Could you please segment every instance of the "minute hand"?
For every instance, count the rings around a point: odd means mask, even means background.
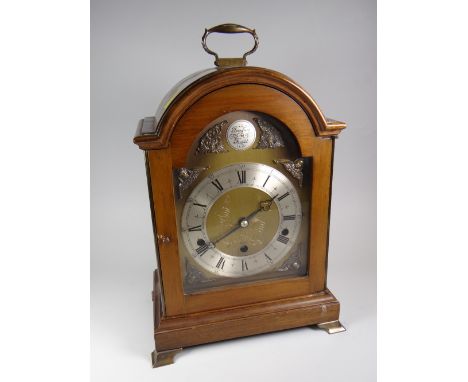
[[[220,237],[211,243],[214,245],[218,244],[217,243],[233,233],[238,230],[241,226],[239,223],[238,225],[234,227],[228,231]]]

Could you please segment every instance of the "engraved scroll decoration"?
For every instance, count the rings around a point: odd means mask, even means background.
[[[209,129],[201,138],[195,153],[195,155],[214,153],[218,153],[227,152],[226,148],[225,148],[221,138],[221,130],[229,123],[225,120],[216,124]]]
[[[256,148],[259,149],[273,148],[280,147],[285,147],[284,142],[278,130],[269,123],[267,121],[256,118],[252,118],[261,130],[261,135],[258,143]]]
[[[304,165],[304,160],[301,158],[299,158],[294,161],[284,159],[274,160],[275,163],[279,163],[283,165],[283,166],[291,175],[293,177],[298,180],[299,186],[300,187],[302,187],[303,179],[303,172],[302,172]]]
[[[207,167],[201,167],[199,168],[191,168],[193,169],[185,168],[179,168],[175,170],[176,182],[176,186],[177,196],[180,200],[182,197],[182,193],[190,187],[194,183],[201,173],[207,169]]]

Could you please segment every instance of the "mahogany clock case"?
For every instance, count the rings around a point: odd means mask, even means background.
[[[173,355],[182,348],[209,342],[321,323],[330,332],[342,330],[338,322],[340,306],[338,301],[327,288],[327,266],[331,189],[333,167],[334,139],[346,125],[342,122],[326,118],[311,97],[296,83],[282,74],[268,69],[252,67],[234,67],[211,71],[188,86],[172,101],[160,120],[148,117],[140,122],[134,141],[145,152],[151,208],[158,251],[158,269],[154,275],[154,323],[156,350],[153,356],[154,367],[171,362]],[[283,123],[297,142],[300,158],[311,158],[308,175],[310,179],[310,216],[307,272],[304,276],[261,281],[217,288],[191,294],[184,291],[184,283],[179,254],[180,240],[178,234],[173,169],[187,167],[188,154],[205,127],[222,115],[243,110],[263,113]]]

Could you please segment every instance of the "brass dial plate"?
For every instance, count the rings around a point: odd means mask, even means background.
[[[198,184],[188,198],[182,213],[182,235],[184,243],[193,260],[201,267],[211,273],[226,277],[244,277],[272,270],[281,265],[295,243],[301,227],[302,211],[300,199],[293,184],[284,174],[272,167],[257,163],[237,163],[223,168],[213,173]]]

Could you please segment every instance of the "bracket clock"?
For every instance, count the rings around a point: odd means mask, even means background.
[[[158,267],[154,273],[153,301],[154,305],[154,335],[156,350],[152,353],[153,367],[172,363],[175,354],[184,348],[200,344],[315,324],[332,334],[345,330],[338,321],[340,305],[326,285],[332,173],[335,137],[347,126],[342,122],[326,118],[309,94],[291,79],[280,73],[264,68],[247,66],[246,56],[254,52],[259,44],[255,30],[234,24],[224,24],[205,30],[202,40],[203,49],[215,56],[215,67],[195,73],[178,83],[163,100],[155,116],[141,119],[134,141],[145,153],[147,176]],[[215,33],[250,33],[254,40],[254,47],[241,58],[221,58],[206,45],[208,34]]]

